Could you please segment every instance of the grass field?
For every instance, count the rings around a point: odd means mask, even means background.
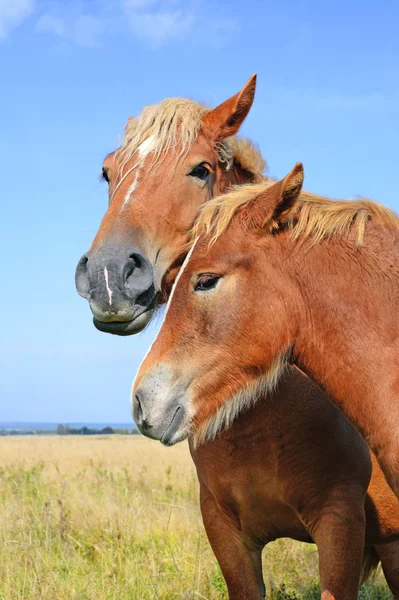
[[[48,436],[42,437],[0,437],[0,599],[87,600],[165,600],[186,599],[227,600],[224,582],[205,535],[198,506],[198,494],[195,472],[185,443],[169,449],[139,436],[81,437]],[[269,598],[276,600],[310,600],[318,598],[317,553],[314,546],[281,539],[268,546],[264,553],[264,572]],[[384,600],[391,597],[379,572],[371,582],[361,590],[361,600]]]

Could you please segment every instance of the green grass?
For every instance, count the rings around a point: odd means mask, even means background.
[[[195,473],[185,444],[167,450],[158,443],[140,438],[114,436],[107,438],[46,437],[42,438],[0,438],[0,600],[32,599],[55,600],[195,600],[227,600],[224,581],[205,536],[198,507],[198,493]],[[264,555],[264,575],[269,598],[275,600],[312,600],[320,597],[317,570],[317,551],[313,545],[300,544],[289,540],[280,540],[266,547]],[[360,598],[364,600],[385,600],[391,597],[381,575],[377,574],[374,581],[363,587]]]

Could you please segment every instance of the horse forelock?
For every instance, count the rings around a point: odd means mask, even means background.
[[[201,131],[203,119],[211,109],[200,103],[188,99],[168,98],[158,104],[145,107],[137,118],[128,121],[122,143],[114,155],[118,164],[119,174],[119,180],[114,192],[134,169],[141,166],[144,159],[151,155],[151,160],[146,167],[146,174],[162,164],[168,154],[177,161],[187,154]],[[226,171],[231,169],[235,161],[245,169],[258,176],[264,171],[266,164],[257,148],[248,140],[234,136],[214,145],[218,156]]]
[[[151,152],[153,156],[153,167],[170,149],[174,150],[177,158],[187,153],[198,135],[202,125],[202,119],[208,113],[210,109],[199,103],[190,100],[175,98],[169,98],[156,105],[151,105],[144,108],[138,118],[130,120],[127,124],[121,148],[117,151],[122,162],[129,161],[148,138],[152,138]]]

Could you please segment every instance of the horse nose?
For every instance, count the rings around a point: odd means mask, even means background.
[[[76,288],[79,294],[88,300],[95,301],[97,305],[104,305],[108,311],[118,312],[118,306],[120,302],[145,305],[148,300],[147,295],[153,297],[153,272],[152,265],[143,253],[136,249],[126,252],[121,252],[119,248],[112,249],[100,249],[86,253],[79,261],[76,270],[75,278]]]
[[[145,393],[140,389],[136,391],[133,400],[133,417],[135,421],[141,432],[145,434],[151,427],[146,419],[146,410]]]
[[[81,296],[89,300],[90,296],[90,286],[87,266],[89,258],[88,259],[88,254],[84,254],[79,261],[76,269],[75,276],[75,282],[76,288],[80,296]]]
[[[149,289],[153,283],[153,270],[151,264],[144,254],[137,250],[130,253],[122,271],[122,280],[128,295],[133,299],[137,299],[138,296]]]

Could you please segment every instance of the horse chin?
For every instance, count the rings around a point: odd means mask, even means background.
[[[93,320],[93,324],[98,330],[103,332],[121,336],[126,336],[135,334],[141,332],[149,323],[156,308],[150,308],[133,320],[127,321],[120,321],[104,322],[100,321],[94,317]]]
[[[172,438],[168,439],[163,437],[160,441],[165,446],[170,447],[187,439],[189,435],[189,431],[185,432],[183,432],[177,435],[175,434]]]
[[[176,411],[171,423],[164,433],[162,435],[160,439],[161,443],[166,446],[171,446],[176,444],[184,440],[189,436],[191,429],[188,422],[187,415],[186,411],[183,406],[179,406],[178,412]]]

